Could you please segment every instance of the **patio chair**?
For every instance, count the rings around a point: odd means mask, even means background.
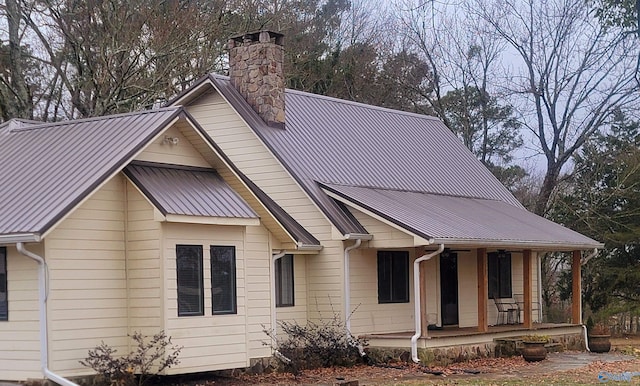
[[[494,298],[493,300],[498,312],[497,318],[496,325],[505,324],[515,324],[519,319],[519,309],[517,303],[512,299],[498,299]]]
[[[541,319],[540,312],[541,308],[540,306],[540,302],[536,301],[532,301],[532,316],[534,317],[534,321],[540,321]],[[520,311],[518,314],[518,321],[520,320],[519,316],[521,311],[522,313],[524,310],[524,295],[522,294],[513,294],[513,296],[517,304]]]

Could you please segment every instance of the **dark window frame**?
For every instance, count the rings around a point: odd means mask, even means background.
[[[294,267],[294,256],[291,254],[287,254],[276,260],[274,265],[275,277],[276,307],[291,307],[295,306],[295,290]],[[285,285],[290,287],[289,291],[282,291]],[[282,276],[284,268],[288,270],[287,275]],[[285,293],[290,295],[288,299],[284,299]],[[290,277],[290,281],[286,279]]]
[[[488,265],[488,294],[490,299],[509,298],[513,297],[512,268],[512,254],[503,250],[498,250],[500,251],[488,253],[487,263]]]
[[[410,303],[409,284],[410,268],[408,251],[377,251],[377,258],[378,286],[378,304],[403,303]]]
[[[237,314],[237,277],[236,250],[235,246],[210,245],[210,261],[211,283],[211,297],[212,315]],[[225,262],[218,262],[215,258],[214,251],[219,251],[224,252],[231,252],[230,267],[227,267],[231,276],[227,278],[221,277],[219,272],[214,270],[216,264],[222,264]],[[227,288],[222,288],[222,295],[219,293],[214,293],[216,289],[221,287],[217,284]],[[221,301],[228,303],[228,306],[222,308],[218,305]],[[217,283],[217,279],[221,279],[222,283]]]
[[[0,247],[0,294],[3,294],[4,299],[0,300],[0,321],[9,321],[8,296],[8,283],[7,278],[8,274],[7,263],[7,247]]]
[[[200,316],[204,315],[204,289],[203,266],[203,245],[176,244],[176,271],[177,293],[177,312],[179,317],[188,316]],[[193,259],[193,256],[184,256],[189,250],[196,251],[195,259],[190,264],[197,266],[192,269],[191,277],[185,277],[185,273],[189,274],[189,271],[181,271],[181,264],[185,264],[190,262],[183,261],[188,257]],[[181,295],[181,286],[188,290],[198,292],[194,295]],[[190,296],[191,300],[183,297]],[[185,309],[188,305],[190,309]],[[195,298],[196,302],[193,301]]]

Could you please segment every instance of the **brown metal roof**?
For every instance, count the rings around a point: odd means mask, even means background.
[[[47,124],[33,125],[29,124],[9,130],[0,140],[0,182],[0,234],[5,235],[29,233],[43,234],[63,216],[110,176],[119,170],[146,144],[182,112],[181,108],[164,108],[156,110]]]
[[[258,218],[258,216],[251,208],[220,176],[215,170],[209,169],[152,163],[134,162],[124,169],[125,174],[130,178],[164,215],[169,214],[216,217],[239,218]]]
[[[367,210],[415,234],[438,243],[478,245],[518,245],[542,248],[546,246],[556,249],[580,249],[602,247],[601,243],[504,201],[464,197],[446,196],[417,192],[327,184],[322,184],[324,188],[338,198]]]

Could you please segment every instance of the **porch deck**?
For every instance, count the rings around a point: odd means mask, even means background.
[[[551,338],[567,336],[573,336],[584,333],[581,325],[569,324],[534,323],[532,329],[525,328],[522,324],[489,326],[488,332],[479,332],[476,327],[459,328],[455,326],[447,327],[437,330],[428,330],[418,341],[418,348],[439,348],[455,346],[492,344],[495,339],[501,339],[533,334],[547,335]],[[370,334],[361,335],[360,337],[366,339],[370,347],[405,348],[410,348],[410,340],[415,332],[410,331],[392,333]]]

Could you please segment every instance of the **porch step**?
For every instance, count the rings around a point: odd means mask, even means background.
[[[496,346],[495,353],[496,357],[507,357],[520,355],[520,351],[523,345],[523,339],[518,337],[511,338],[504,338],[494,339]],[[548,352],[560,352],[564,351],[564,347],[562,343],[551,342],[544,345]]]
[[[547,349],[547,352],[563,352],[564,350],[564,346],[560,343],[553,342],[545,344],[545,348]]]

